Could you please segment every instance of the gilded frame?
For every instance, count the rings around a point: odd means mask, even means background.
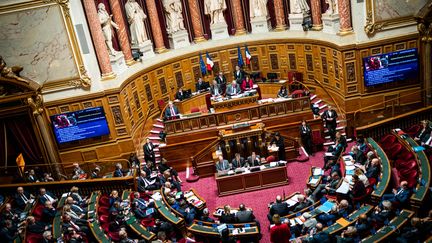
[[[413,16],[417,13],[412,13],[412,15],[393,18],[381,20],[377,19],[377,13],[374,6],[380,0],[366,0],[366,20],[364,30],[366,34],[372,36],[377,32],[389,29],[408,26],[417,24]]]
[[[91,85],[91,80],[85,68],[78,42],[70,15],[69,0],[38,0],[34,1],[26,1],[5,6],[0,6],[0,15],[23,11],[40,8],[58,6],[64,27],[66,31],[68,42],[67,43],[73,58],[73,63],[76,75],[56,80],[48,80],[41,84],[43,93],[47,93],[76,88],[88,89]]]

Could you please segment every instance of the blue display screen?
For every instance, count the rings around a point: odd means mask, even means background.
[[[364,78],[365,86],[373,86],[382,84],[387,83],[401,81],[416,81],[418,78],[419,67],[418,60],[418,56],[417,47],[412,49],[404,50],[390,53],[377,55],[363,58]]]
[[[51,121],[53,126],[56,139],[59,144],[80,140],[95,137],[101,136],[109,134],[109,130],[104,111],[102,106],[93,108],[60,114],[51,116]]]

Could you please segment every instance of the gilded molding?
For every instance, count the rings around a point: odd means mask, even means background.
[[[420,37],[421,41],[426,42],[431,42],[432,40],[432,23],[424,24],[426,23],[419,23],[417,26],[417,28],[420,34]]]
[[[364,28],[366,34],[370,36],[375,34],[377,31],[381,31],[382,30],[386,23],[385,22],[381,23],[374,23],[373,20],[373,14],[371,10],[369,11],[368,11],[366,19],[366,24]]]
[[[42,0],[43,3],[57,3],[62,9],[64,13],[65,17],[70,18],[70,17],[69,0]]]
[[[79,68],[81,78],[77,80],[73,80],[69,81],[69,86],[75,87],[76,88],[80,87],[85,88],[89,88],[91,85],[91,80],[87,73],[87,71],[83,65],[80,65]]]
[[[32,97],[28,97],[27,99],[27,103],[31,108],[35,117],[41,115],[43,112],[44,111],[43,106],[43,98],[41,94],[39,93],[35,95],[37,96]]]

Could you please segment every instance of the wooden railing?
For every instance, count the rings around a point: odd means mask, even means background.
[[[391,129],[398,128],[405,130],[410,127],[416,124],[420,124],[421,120],[432,120],[432,106],[419,109],[400,115],[367,125],[366,126],[358,127],[356,129],[357,136],[370,137],[378,140],[383,136],[390,133]]]
[[[339,106],[338,102],[336,102],[336,101],[327,89],[321,82],[316,79],[313,80],[317,83],[318,83],[321,88],[325,91],[328,96],[329,97],[330,97],[332,101],[336,106],[338,112],[343,120],[347,119],[346,118],[345,113],[347,112]]]
[[[198,175],[199,174],[198,169],[198,164],[200,160],[210,153],[211,154],[219,144],[220,143],[220,139],[219,137],[213,141],[198,152],[193,156],[190,158],[194,171],[194,173]]]

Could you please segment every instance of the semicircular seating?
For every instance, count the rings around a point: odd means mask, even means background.
[[[390,148],[397,140],[396,136],[392,135],[393,134],[389,134],[385,136],[381,139],[380,144],[382,145],[380,146],[384,149],[383,150],[387,152]]]

